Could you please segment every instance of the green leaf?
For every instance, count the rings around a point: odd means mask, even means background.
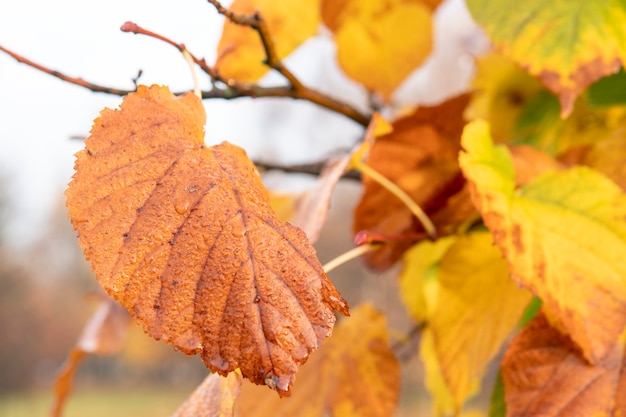
[[[616,105],[626,105],[626,73],[622,68],[618,73],[602,78],[588,88],[588,98],[590,106],[595,107],[608,107]]]
[[[515,0],[468,0],[467,4],[476,21],[484,28],[496,47],[539,79],[560,98],[563,117],[571,112],[576,96],[597,79],[616,72],[626,59],[626,32],[622,26],[626,18],[626,2],[619,0],[574,1],[564,0],[547,1],[541,0],[527,0],[523,2]]]

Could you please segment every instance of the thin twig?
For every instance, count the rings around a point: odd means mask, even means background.
[[[392,344],[391,348],[398,360],[404,363],[416,355],[419,350],[418,340],[427,323],[423,322],[414,325],[405,336],[402,340],[399,340]]]
[[[0,51],[2,51],[9,55],[19,62],[27,65],[40,71],[53,76],[69,83],[83,87],[94,92],[99,92],[111,94],[113,95],[124,96],[134,91],[135,90],[129,90],[113,88],[100,85],[86,81],[82,78],[72,77],[34,62],[0,45]]]
[[[376,250],[382,245],[378,243],[365,243],[367,244],[360,245],[353,248],[336,257],[322,266],[325,273],[327,273],[331,271],[339,266],[364,254]]]

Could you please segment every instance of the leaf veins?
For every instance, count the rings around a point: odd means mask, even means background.
[[[243,376],[258,384],[266,384],[287,396],[297,369],[331,332],[335,319],[333,309],[347,315],[349,307],[324,273],[304,233],[296,227],[281,223],[270,208],[268,196],[254,167],[242,149],[228,143],[206,148],[203,142],[205,115],[202,103],[190,93],[176,99],[166,87],[143,87],[126,97],[119,110],[105,110],[95,122],[84,151],[77,153],[76,172],[66,193],[69,214],[87,258],[103,287],[134,315],[152,337],[161,339],[187,354],[200,354],[209,369],[224,375],[240,367]]]

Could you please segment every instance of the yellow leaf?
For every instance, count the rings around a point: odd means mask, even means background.
[[[270,203],[272,208],[275,212],[280,221],[284,222],[288,222],[292,219],[295,214],[296,210],[296,198],[301,194],[296,192],[279,192],[270,190],[269,193]]]
[[[436,306],[438,289],[437,274],[438,263],[454,242],[455,237],[444,237],[433,242],[429,241],[423,241],[415,245],[405,252],[403,257],[404,265],[399,282],[401,298],[411,317],[418,323],[424,322],[431,317]]]
[[[419,0],[341,0],[325,0],[322,7],[324,23],[335,33],[338,59],[340,65],[347,75],[388,99],[401,82],[415,69],[419,66],[430,53],[432,46],[432,23],[430,6]]]
[[[454,399],[457,411],[459,411],[466,399],[478,389],[487,364],[493,359],[510,333],[515,329],[525,309],[532,297],[528,291],[522,290],[509,278],[509,271],[500,251],[493,243],[491,235],[487,231],[473,233],[456,239],[442,259],[439,266],[439,287],[437,305],[429,321],[440,366],[446,382]]]
[[[461,152],[460,161],[464,174],[472,186],[472,197],[507,260],[514,279],[539,297],[581,348],[587,360],[596,363],[609,352],[626,324],[626,222],[626,198],[618,186],[598,172],[585,167],[579,167],[564,171],[549,171],[532,180],[519,190],[514,189],[515,178],[510,155],[504,147],[493,147],[486,122],[478,121],[467,125],[461,142],[466,152]]]
[[[563,117],[571,112],[576,96],[591,83],[604,76],[616,72],[626,60],[626,33],[622,24],[626,19],[626,5],[620,0],[573,1],[561,0],[547,2],[543,0],[529,0],[522,2],[515,0],[468,0],[468,6],[477,22],[483,27],[497,48],[542,81],[548,88],[559,96],[562,110]]]
[[[368,304],[363,304],[351,310],[351,315],[336,326],[332,335],[299,371],[295,389],[290,398],[281,400],[277,396],[250,384],[245,384],[238,402],[239,415],[250,417],[289,417],[293,416],[314,417],[325,415],[340,417],[349,416],[369,417],[390,416],[394,415],[400,391],[400,366],[390,348],[385,317]]]
[[[250,15],[258,11],[266,22],[279,58],[284,58],[307,39],[316,34],[321,20],[320,15],[320,0],[235,0],[229,9],[236,13]],[[224,25],[222,36],[217,48],[218,58],[215,65],[223,77],[236,79],[241,82],[255,82],[265,74],[269,68],[263,64],[266,54],[257,32],[251,28],[237,25],[227,20]]]
[[[431,329],[427,328],[422,331],[420,347],[420,356],[425,368],[425,384],[433,399],[433,410],[435,416],[452,414],[455,409],[455,402],[454,397],[444,378],[439,361],[435,345],[433,333]]]

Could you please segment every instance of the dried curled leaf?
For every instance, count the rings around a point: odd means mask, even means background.
[[[369,152],[365,163],[405,191],[430,217],[439,232],[448,233],[462,222],[475,213],[458,166],[457,156],[460,149],[460,139],[464,123],[463,112],[469,100],[469,95],[460,95],[433,107],[426,106],[418,108],[412,113],[393,122],[393,132],[376,138]],[[387,242],[382,248],[364,257],[369,267],[383,270],[395,263],[416,240],[411,234],[423,232],[423,228],[406,205],[383,186],[365,176],[363,180],[364,194],[355,209],[353,227],[354,234],[364,230],[387,236],[405,236],[405,238]]]
[[[127,312],[114,300],[102,293],[96,293],[96,297],[100,302],[100,306],[85,325],[79,339],[70,352],[56,379],[54,387],[55,396],[52,411],[52,416],[60,416],[71,391],[74,377],[82,360],[87,354],[104,355],[116,354],[121,348],[128,332],[130,318]]]
[[[119,110],[104,110],[94,124],[85,149],[77,154],[76,172],[66,193],[69,214],[85,253],[101,285],[134,315],[152,337],[161,339],[187,354],[200,354],[208,368],[223,375],[240,367],[243,376],[258,384],[267,384],[287,396],[297,369],[331,332],[335,319],[333,309],[348,314],[348,306],[324,273],[303,231],[277,219],[269,204],[268,196],[254,167],[241,148],[225,143],[208,148],[203,144],[205,115],[201,101],[190,93],[176,99],[165,86],[140,87],[137,92],[126,97]]]

